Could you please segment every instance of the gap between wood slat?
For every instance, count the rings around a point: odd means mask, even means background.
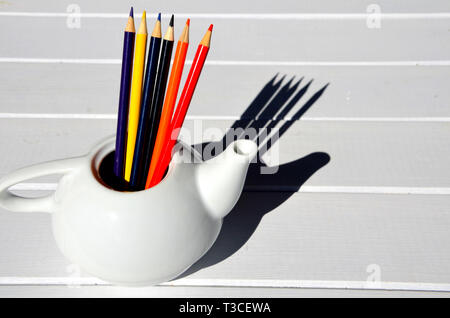
[[[236,287],[259,288],[290,288],[345,289],[376,290],[421,291],[450,292],[450,284],[431,283],[393,282],[352,281],[332,281],[310,280],[272,280],[218,279],[180,279],[174,281],[160,284],[155,286],[212,287]],[[69,286],[78,285],[100,285],[105,286],[112,285],[99,279],[91,277],[80,278],[68,277],[0,277],[0,285],[65,285]]]
[[[336,61],[235,61],[213,60],[207,60],[204,64],[214,66],[450,66],[450,60],[420,61],[346,61],[342,62]],[[26,58],[0,57],[0,63],[29,63],[58,64],[121,64],[121,59],[91,59],[45,58]],[[186,60],[186,65],[192,64],[192,60]]]
[[[297,120],[299,121],[341,121],[360,122],[358,121],[367,122],[417,122],[421,123],[424,122],[450,122],[450,117],[302,117]],[[83,114],[81,113],[77,114],[73,113],[0,113],[0,119],[93,119],[114,120],[118,119],[116,114],[95,114],[87,113]],[[211,116],[190,115],[186,116],[186,120],[228,120],[251,119],[249,118],[242,118],[238,116]],[[273,120],[279,120],[290,121],[293,119],[289,116],[281,118],[270,118]]]
[[[261,187],[248,187],[244,188],[244,191],[251,192],[289,192],[314,193],[338,193],[361,194],[408,194],[435,195],[450,195],[450,188],[446,187],[394,187],[372,186],[307,186],[303,186],[297,191],[295,187],[285,186],[287,187],[277,186],[272,186],[267,188]],[[11,187],[10,190],[17,191],[43,191],[56,190],[57,186],[57,183],[20,183]]]
[[[438,12],[436,13],[347,13],[176,13],[176,18],[211,19],[234,19],[257,20],[345,20],[362,20],[375,17],[385,19],[396,19],[400,20],[407,19],[446,19],[450,18],[450,12]],[[0,12],[0,16],[26,17],[49,18],[71,17],[90,18],[115,18],[126,19],[129,15],[125,13],[87,13],[83,12],[77,13],[55,12]],[[148,13],[147,18],[156,18],[158,14]],[[162,14],[162,18],[170,18],[171,14]],[[134,18],[141,18],[143,14],[137,13]]]

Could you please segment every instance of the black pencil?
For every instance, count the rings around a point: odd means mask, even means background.
[[[142,97],[140,114],[133,159],[133,163],[130,178],[130,188],[138,190],[137,186],[141,183],[146,181],[141,181],[143,172],[142,172],[145,145],[149,143],[150,119],[154,89],[156,80],[161,46],[161,14],[159,14],[152,33],[150,40],[149,50],[145,76]]]

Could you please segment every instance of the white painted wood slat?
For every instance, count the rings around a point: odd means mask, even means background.
[[[304,77],[296,92],[305,87],[309,81],[314,80],[298,103],[306,102],[315,92],[328,83],[329,87],[315,106],[309,109],[302,118],[348,118],[357,120],[363,118],[423,118],[450,117],[450,108],[448,102],[450,95],[447,84],[450,73],[450,67],[344,67],[340,66],[328,67],[302,67],[220,66],[207,65],[204,69],[189,110],[188,116],[211,117],[241,117],[255,98],[261,94],[265,96],[261,105],[280,92],[279,80],[284,76],[283,87],[293,77],[292,87],[300,78]],[[0,63],[0,94],[2,98],[0,105],[0,113],[101,114],[116,115],[117,111],[120,65],[29,64]],[[275,87],[267,86],[276,74]],[[229,80],[239,74],[239,80]]]
[[[259,167],[252,168],[248,184],[253,189],[276,190],[294,190],[304,181],[307,186],[344,186],[361,187],[365,186],[396,187],[450,187],[450,172],[442,166],[449,156],[448,139],[450,132],[448,123],[401,123],[389,122],[385,123],[369,122],[308,122],[283,121],[276,124],[285,132],[274,145],[271,159],[267,155],[263,157],[269,165],[269,160],[276,160],[278,144],[280,169],[277,175],[258,175]],[[84,154],[99,140],[115,132],[115,120],[58,119],[0,119],[0,149],[8,149],[8,154],[0,163],[0,175],[23,166],[44,161]],[[185,124],[185,132],[182,138],[187,142],[192,144],[210,140],[219,140],[234,121],[214,120],[187,120]],[[212,132],[216,133],[217,137],[211,136]]]
[[[368,28],[365,19],[352,20],[270,20],[269,24],[262,20],[257,20],[251,23],[240,18],[230,25],[230,21],[221,19],[210,19],[191,22],[190,37],[192,47],[188,53],[188,59],[192,59],[197,45],[210,23],[214,23],[214,33],[208,60],[244,61],[395,61],[448,60],[449,42],[441,39],[446,39],[450,22],[450,18],[442,19],[395,19],[383,20],[380,28]],[[0,57],[41,58],[110,59],[121,59],[123,30],[126,19],[83,19],[80,29],[67,28],[66,18],[50,18],[24,17],[20,18],[21,23],[17,25],[15,17],[4,16],[0,20],[0,39],[9,44],[0,47]],[[175,20],[176,35],[185,21],[184,18]],[[6,42],[11,37],[10,24],[15,24],[15,40]],[[167,26],[167,18],[162,23]],[[153,25],[150,19],[149,25]]]
[[[363,283],[375,273],[381,280],[379,289],[447,290],[450,282],[450,258],[447,252],[450,237],[447,230],[450,225],[449,196],[429,196],[383,195],[259,193],[243,193],[236,207],[225,220],[222,231],[216,243],[204,257],[173,284],[184,286],[190,282],[197,286],[231,284],[245,287],[256,283],[274,287],[296,284],[300,286],[327,286],[333,288],[378,287]],[[60,283],[77,281],[77,271],[63,257],[57,249],[51,233],[51,223],[49,214],[33,213],[21,214],[2,211],[0,215],[0,253],[0,283],[25,281],[32,282],[35,276],[37,284],[56,282],[52,277],[61,277]],[[36,195],[40,192],[19,192],[23,195]]]
[[[290,13],[294,12],[305,13],[355,13],[366,12],[366,7],[374,2],[370,0],[346,0],[345,2],[329,0],[309,1],[287,0],[283,0],[282,4],[269,0],[248,1],[230,0],[218,3],[204,0],[197,0],[188,2],[181,0],[167,0],[154,3],[142,0],[134,0],[133,4],[136,10],[146,9],[150,12],[196,12],[209,13],[213,12],[228,13],[235,13],[236,11],[250,13],[258,12],[277,13]],[[380,6],[383,12],[404,12],[408,13],[415,12],[441,12],[450,11],[450,6],[448,2],[444,0],[436,0],[431,2],[424,0],[378,0],[376,3]],[[55,1],[49,0],[43,0],[38,2],[33,1],[21,2],[4,2],[0,4],[0,11],[21,12],[66,12],[68,6],[74,2],[70,0]],[[81,12],[101,12],[116,13],[127,12],[129,9],[129,3],[123,3],[119,1],[100,0],[100,1],[79,0],[75,2],[80,6]]]

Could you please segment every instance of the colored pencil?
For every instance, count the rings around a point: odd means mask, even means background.
[[[121,74],[120,89],[119,100],[118,115],[114,164],[114,173],[117,177],[122,178],[124,177],[124,165],[126,141],[128,114],[130,95],[133,58],[135,35],[135,31],[133,11],[133,7],[131,7],[130,13],[124,33],[123,50]]]
[[[132,167],[130,179],[130,188],[135,190],[138,185],[143,183],[142,178],[143,180],[142,162],[144,145],[148,143],[148,129],[149,131],[151,105],[153,97],[154,90],[161,46],[161,14],[159,14],[152,33],[150,40],[149,50],[146,69],[143,91],[142,96],[141,107],[138,126]]]
[[[189,43],[189,29],[190,19],[188,19],[177,44],[174,60],[171,71],[168,84],[160,121],[150,166],[148,173],[150,179],[155,170],[161,154],[162,148],[166,141],[169,127],[172,117],[180,84]]]
[[[133,160],[137,129],[139,117],[140,107],[142,88],[142,84],[146,50],[147,33],[146,18],[146,13],[144,10],[139,28],[136,37],[134,60],[131,91],[129,111],[128,122],[126,155],[125,162],[125,170],[124,177],[126,181],[130,181],[131,171]]]
[[[173,32],[174,16],[172,15],[167,31],[162,42],[161,50],[155,84],[151,107],[148,127],[148,131],[144,132],[148,135],[148,142],[144,143],[142,151],[143,153],[142,159],[138,164],[142,165],[139,171],[145,172],[141,178],[141,183],[133,185],[135,189],[144,189],[147,177],[147,173],[149,168],[153,150],[153,148],[160,119],[163,104],[170,64],[174,40]]]
[[[211,25],[199,45],[183,89],[178,105],[171,123],[170,132],[170,137],[163,150],[159,162],[151,179],[147,177],[146,188],[156,185],[162,178],[166,169],[169,164],[171,159],[172,149],[177,140],[179,132],[182,126],[190,103],[205,61],[209,50],[213,25]]]

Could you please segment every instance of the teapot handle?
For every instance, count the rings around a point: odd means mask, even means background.
[[[66,159],[58,160],[37,164],[16,170],[0,179],[0,206],[8,210],[16,212],[45,212],[52,213],[54,202],[54,192],[46,196],[35,198],[27,198],[15,195],[8,191],[8,188],[18,183],[29,179],[52,174],[65,174],[76,169],[78,167],[80,167],[84,157],[78,157]]]

